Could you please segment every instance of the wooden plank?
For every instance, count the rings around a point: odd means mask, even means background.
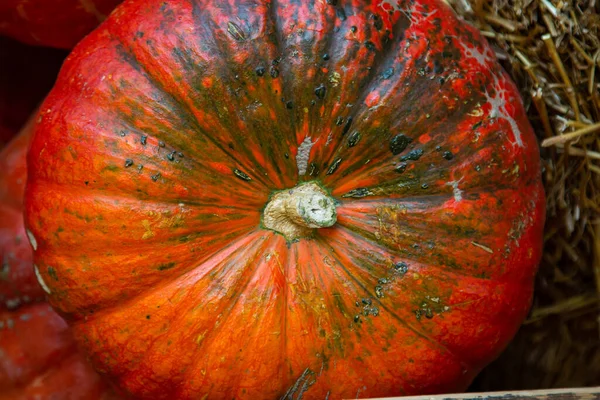
[[[560,389],[540,390],[528,391],[498,392],[466,393],[423,396],[390,397],[388,398],[374,398],[368,400],[600,400],[600,385],[599,387]]]

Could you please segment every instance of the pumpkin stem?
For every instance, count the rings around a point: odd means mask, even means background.
[[[310,236],[316,228],[330,227],[335,224],[337,218],[335,202],[322,187],[315,182],[310,182],[291,189],[282,191],[275,194],[265,208],[263,216],[263,225],[267,228],[282,234],[290,241],[302,237]]]

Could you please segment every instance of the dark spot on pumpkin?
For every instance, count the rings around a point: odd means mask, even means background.
[[[159,147],[164,148],[165,146],[165,145],[164,141],[159,141],[158,144]]]
[[[376,47],[374,43],[370,41],[365,41],[364,44],[366,48],[370,51],[375,51],[376,49]]]
[[[264,75],[266,71],[264,67],[262,66],[260,66],[255,69],[255,71],[256,75],[260,77],[264,76]]]
[[[240,179],[248,182],[252,180],[251,177],[242,171],[236,168],[233,172],[234,172],[234,175]]]
[[[394,68],[390,67],[384,71],[382,75],[382,79],[386,80],[391,78],[393,76],[394,72]]]
[[[156,182],[161,176],[160,172],[156,173],[156,174],[151,176],[152,181]]]
[[[53,267],[49,266],[47,269],[48,275],[53,279],[56,281],[58,281],[58,277],[57,276],[56,271]]]
[[[374,21],[374,26],[377,30],[381,30],[383,27],[383,20],[378,16],[374,14],[373,13],[372,18]]]
[[[141,144],[145,146],[147,143],[147,137],[146,135],[142,135],[140,140]]]
[[[89,184],[89,181],[86,181],[84,182],[86,186]]]
[[[407,168],[407,164],[405,163],[400,163],[395,167],[395,171],[399,173],[403,173],[406,169]]]
[[[449,151],[444,151],[444,153],[442,155],[443,158],[447,160],[452,160],[454,158],[453,154]]]
[[[338,168],[342,160],[341,158],[337,158],[331,165],[328,170],[326,175],[330,175],[334,173]]]
[[[350,191],[342,196],[344,198],[362,198],[373,194],[366,188],[358,188]]]
[[[404,262],[398,262],[394,264],[394,269],[399,273],[404,275],[405,274],[408,272],[408,265]]]
[[[393,155],[397,155],[403,152],[411,142],[413,140],[401,133],[392,138],[389,146],[390,150]]]
[[[270,69],[270,76],[275,79],[276,78],[279,76],[279,71],[275,66],[271,66]]]
[[[168,270],[174,267],[176,264],[175,262],[171,262],[169,263],[163,264],[157,267],[157,270],[161,271]]]
[[[293,107],[293,102],[291,101],[287,101],[286,104],[286,108],[288,109],[292,109]]]
[[[353,119],[352,117],[348,117],[345,124],[343,129],[342,132],[342,136],[343,136],[349,132]]]
[[[324,99],[326,92],[326,88],[322,83],[321,85],[317,87],[314,91],[315,95],[320,99]]]
[[[126,159],[124,164],[125,166],[125,168],[127,168],[131,167],[134,163],[135,162],[131,159]]]
[[[344,8],[337,8],[336,11],[336,15],[341,21],[345,21],[347,18]]]
[[[357,28],[356,26],[352,26],[350,29],[352,33],[356,33],[357,32]]]
[[[356,146],[356,145],[360,140],[361,136],[360,132],[356,131],[355,130],[348,138],[348,139],[347,143],[349,148]]]
[[[152,317],[150,315],[146,315],[146,319],[148,320]]]
[[[229,20],[227,30],[228,32],[235,40],[240,41],[244,41],[246,38],[244,33],[240,27],[236,24],[230,21]]]
[[[416,161],[424,154],[424,151],[421,149],[413,149],[415,150],[411,150],[408,154],[400,158],[401,161],[405,161],[409,160]]]

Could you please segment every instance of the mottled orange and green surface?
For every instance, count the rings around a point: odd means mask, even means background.
[[[188,0],[174,1],[127,1],[73,51],[42,110],[29,158],[30,173],[27,194],[27,224],[35,245],[35,261],[51,301],[72,324],[78,341],[101,372],[127,391],[141,398],[332,399],[449,392],[465,389],[477,372],[503,349],[528,311],[536,265],[540,259],[544,206],[537,145],[517,91],[478,32],[459,20],[443,2],[428,0],[391,2],[347,1]],[[337,223],[291,241],[262,225],[262,212],[272,195],[310,181],[317,182],[336,203]]]

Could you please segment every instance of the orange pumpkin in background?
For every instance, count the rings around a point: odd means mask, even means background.
[[[0,276],[0,308],[14,309],[23,304],[43,300],[45,294],[36,279],[33,267],[33,256],[31,246],[26,236],[23,218],[23,200],[27,175],[26,156],[36,118],[34,115],[19,134],[4,148],[0,152],[0,259],[1,263]]]
[[[117,396],[93,370],[87,361],[77,350],[69,328],[62,318],[55,313],[47,302],[22,307],[17,311],[0,311],[0,400],[31,400],[35,399],[58,400],[84,399],[89,400],[116,400]]]
[[[0,0],[0,34],[8,36],[28,44],[53,47],[67,49],[71,48],[108,16],[115,6],[123,0]]]

